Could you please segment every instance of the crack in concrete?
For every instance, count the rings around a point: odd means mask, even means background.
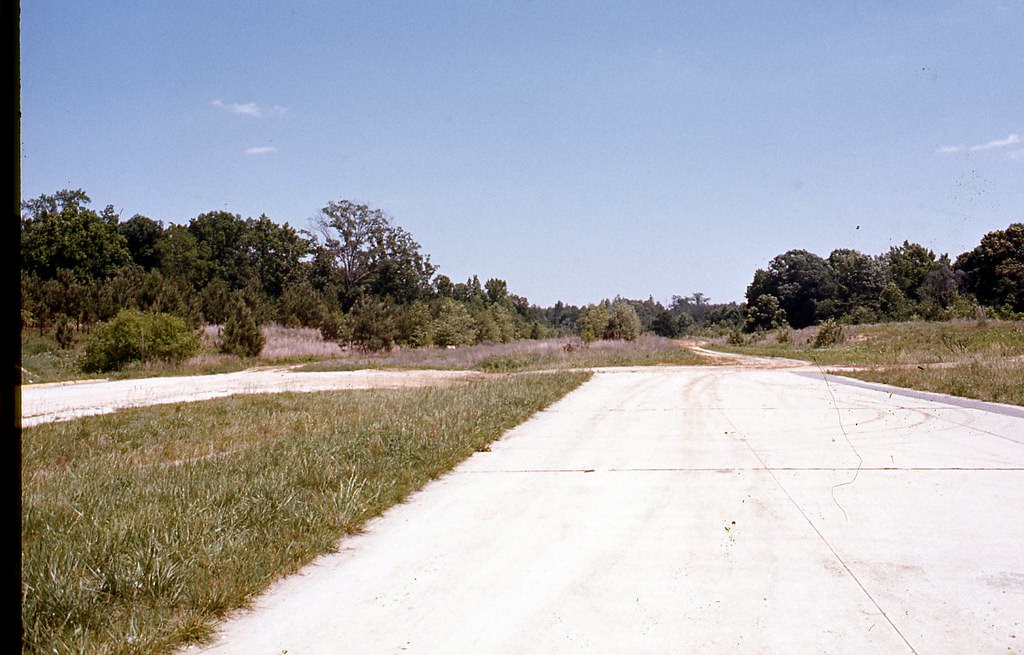
[[[820,530],[775,474],[773,469],[769,468],[760,455],[750,444],[746,437],[740,437],[743,442],[769,475],[825,546],[885,619],[896,633],[907,646],[911,653],[918,655],[918,652],[884,609]],[[728,415],[723,412],[723,417],[733,427],[737,434],[742,434],[732,422]],[[857,471],[863,470],[859,465]]]

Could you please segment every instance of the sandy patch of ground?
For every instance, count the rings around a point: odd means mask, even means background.
[[[757,369],[781,369],[814,366],[807,361],[774,357],[761,357],[721,352],[707,349],[700,343],[689,343],[685,346],[699,355],[715,360],[726,360],[745,367]]]

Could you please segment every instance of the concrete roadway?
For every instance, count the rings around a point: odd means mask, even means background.
[[[368,526],[364,534],[341,541],[338,552],[279,582],[249,610],[226,621],[203,653],[636,653],[1000,653],[1024,651],[1024,410],[1002,406],[966,407],[857,386],[805,370],[755,370],[737,367],[662,367],[600,371],[591,381]]]
[[[28,427],[45,423],[63,421],[83,416],[108,413],[130,407],[188,402],[244,394],[286,392],[307,392],[344,389],[370,389],[415,387],[448,384],[487,376],[475,371],[420,370],[399,371],[375,370],[316,372],[296,372],[286,366],[256,368],[230,373],[184,377],[161,377],[115,380],[91,380],[25,385],[20,388],[21,426]]]

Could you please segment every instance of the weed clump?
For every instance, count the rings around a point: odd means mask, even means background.
[[[843,326],[833,319],[828,319],[821,324],[813,343],[813,348],[824,348],[844,342],[845,334]]]
[[[746,341],[742,331],[737,329],[729,333],[727,340],[727,344],[735,346],[740,346],[745,345]]]
[[[537,367],[544,360],[539,354],[533,353],[516,353],[505,355],[496,355],[483,359],[476,367],[485,372],[508,372],[519,371]]]

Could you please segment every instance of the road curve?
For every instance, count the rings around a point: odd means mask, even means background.
[[[1022,652],[1024,635],[1024,417],[897,394],[785,369],[760,370],[723,366],[602,370],[583,386],[369,525],[364,534],[341,541],[337,551],[278,583],[246,609],[224,622],[212,642],[186,651],[214,655],[262,653],[666,653],[855,653]]]

